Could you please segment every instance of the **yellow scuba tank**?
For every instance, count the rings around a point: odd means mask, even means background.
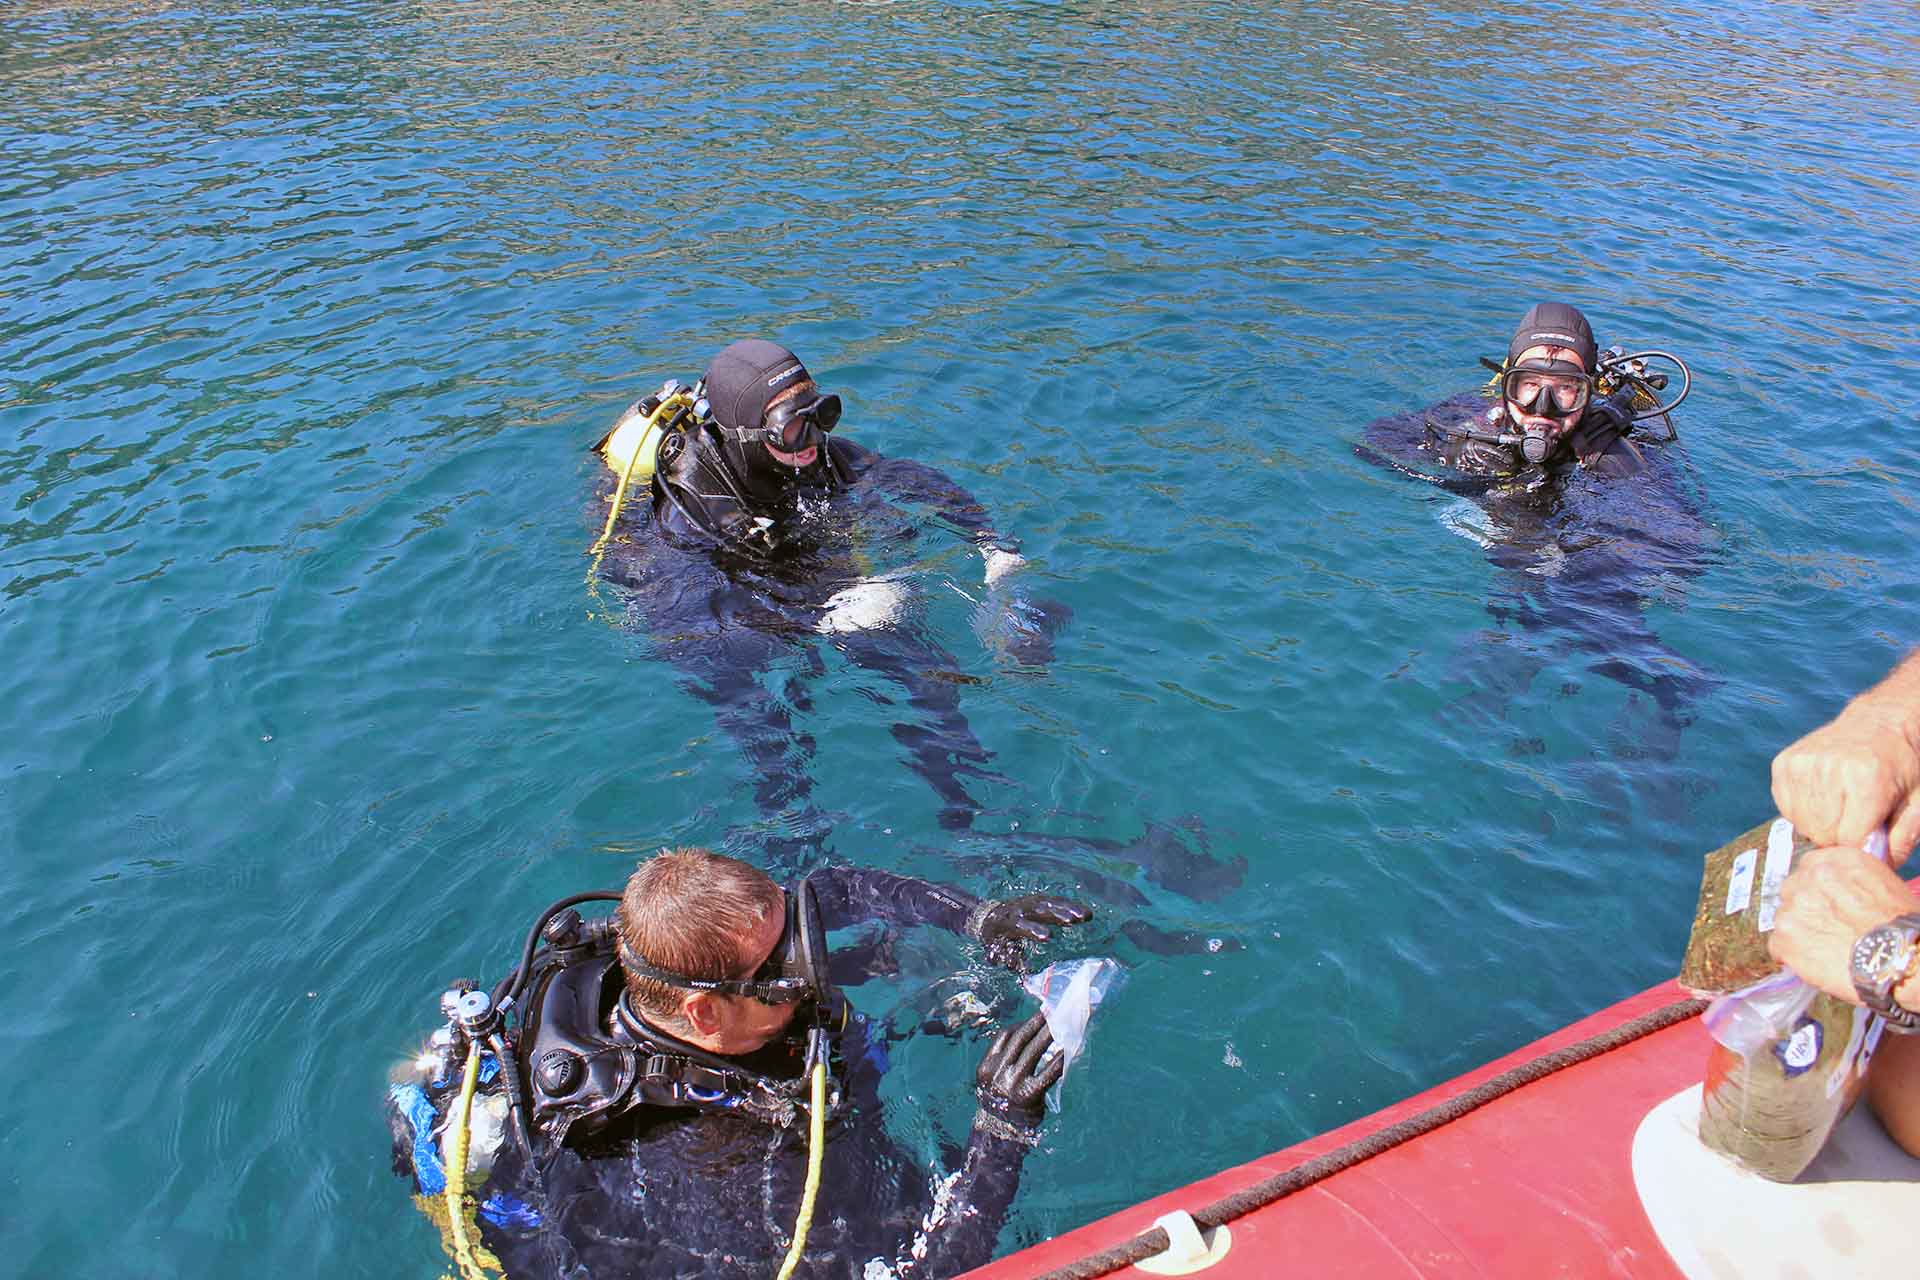
[[[612,429],[592,447],[620,477],[603,530],[589,551],[595,559],[587,575],[591,583],[616,525],[631,483],[637,477],[645,482],[653,476],[660,445],[670,432],[684,430],[697,420],[695,392],[676,380],[667,382],[657,394],[638,401],[626,411]]]
[[[649,481],[653,473],[660,443],[670,431],[684,429],[693,418],[694,397],[691,390],[676,382],[669,382],[658,395],[648,397],[632,405],[595,447],[609,468],[629,483],[633,480]]]

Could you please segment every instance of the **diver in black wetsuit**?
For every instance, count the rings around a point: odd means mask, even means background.
[[[614,917],[585,923],[570,905],[605,893],[562,900],[540,917],[517,968],[491,995],[460,985],[442,1001],[451,1018],[429,1052],[403,1069],[389,1095],[395,1169],[444,1204],[447,1166],[461,1131],[471,1134],[461,1230],[478,1242],[450,1241],[460,1270],[484,1249],[515,1279],[770,1275],[797,1230],[806,1235],[796,1276],[946,1277],[987,1262],[1043,1116],[1043,1094],[1064,1070],[1041,1014],[994,1037],[976,1073],[980,1105],[955,1173],[938,1178],[887,1134],[878,1082],[887,1066],[886,1042],[836,991],[852,952],[827,955],[826,933],[865,920],[936,925],[980,942],[991,959],[1019,969],[1025,945],[1091,916],[1081,904],[1048,895],[985,902],[945,886],[852,867],[822,868],[783,890],[755,867],[700,849],[678,849],[648,859],[630,879]],[[826,1102],[824,1175],[810,1222],[795,1221],[803,1200],[815,1074]],[[470,1118],[459,1103],[468,1057],[479,1061]],[[517,1035],[500,1014],[518,1011]]]
[[[1622,476],[1643,473],[1649,465],[1646,453],[1632,437],[1636,421],[1665,416],[1683,396],[1662,407],[1647,394],[1654,386],[1644,377],[1604,364],[1588,319],[1576,307],[1549,301],[1531,307],[1512,336],[1506,359],[1492,368],[1495,403],[1482,414],[1468,397],[1456,397],[1428,411],[1421,448],[1442,465],[1466,474],[1511,477],[1530,472],[1529,480],[1535,484],[1576,464],[1601,475]]]
[[[1042,665],[1051,659],[1051,639],[1068,615],[1063,605],[1027,600],[1006,581],[1024,562],[1013,539],[997,530],[978,501],[943,474],[918,463],[884,457],[832,433],[841,416],[841,398],[821,391],[797,357],[773,342],[751,339],[733,343],[715,357],[698,389],[699,407],[676,428],[645,439],[641,471],[652,470],[646,531],[610,549],[603,571],[635,593],[637,611],[690,692],[710,704],[755,769],[757,802],[773,812],[809,799],[811,738],[793,731],[788,706],[805,707],[805,687],[790,679],[784,701],[761,683],[761,676],[784,656],[799,658],[815,676],[822,670],[810,643],[821,634],[858,666],[878,672],[902,690],[915,715],[891,726],[916,770],[943,800],[942,826],[967,827],[978,809],[959,777],[983,772],[989,758],[959,711],[954,659],[914,622],[907,572],[922,524],[888,499],[920,507],[973,544],[984,558],[985,587],[975,619],[989,645],[1017,664]],[[655,398],[638,402],[598,447],[605,447],[660,402]]]
[[[1523,689],[1557,646],[1570,646],[1591,655],[1591,670],[1654,699],[1669,732],[1684,724],[1688,706],[1714,679],[1655,637],[1644,616],[1651,599],[1670,599],[1684,581],[1703,573],[1717,536],[1704,519],[1697,484],[1678,453],[1662,447],[1676,439],[1669,414],[1690,391],[1690,371],[1667,352],[1599,351],[1586,316],[1573,306],[1549,301],[1532,307],[1514,332],[1504,361],[1484,361],[1495,373],[1485,393],[1466,392],[1429,407],[1369,422],[1354,452],[1367,461],[1426,481],[1466,501],[1449,504],[1441,517],[1448,527],[1482,545],[1491,564],[1508,572],[1487,607],[1496,618],[1547,638],[1548,646],[1504,644],[1469,677],[1475,701],[1500,700]],[[1646,362],[1669,361],[1683,377],[1679,393],[1661,403],[1669,381]]]

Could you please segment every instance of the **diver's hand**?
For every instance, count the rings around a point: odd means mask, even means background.
[[[1920,745],[1908,717],[1885,713],[1864,698],[1849,706],[1839,717],[1785,748],[1772,761],[1772,794],[1780,814],[1817,845],[1860,848],[1869,833],[1884,824],[1888,830],[1891,866],[1902,865],[1920,837]]]
[[[1044,1117],[1045,1093],[1064,1073],[1065,1057],[1055,1046],[1043,1012],[1035,1014],[1019,1026],[1002,1029],[991,1042],[975,1074],[982,1113],[1015,1130],[1001,1135],[1031,1142]]]
[[[985,563],[984,581],[990,587],[1009,574],[1023,567],[1026,563],[1025,559],[1017,553],[988,544],[981,549]]]
[[[1027,667],[1045,667],[1053,658],[1053,637],[1071,617],[1071,610],[1063,604],[1049,600],[1031,601],[1014,587],[994,587],[987,592],[975,611],[974,628],[984,648],[1001,659]]]
[[[1861,1003],[1850,974],[1853,943],[1868,930],[1920,907],[1920,902],[1900,877],[1881,860],[1852,846],[1815,849],[1800,856],[1781,888],[1780,907],[1768,941],[1769,953],[1811,986],[1848,1002]]]
[[[1048,894],[1032,894],[1005,901],[991,900],[981,903],[967,923],[966,933],[983,944],[991,960],[1018,973],[1024,969],[1026,943],[1047,941],[1052,935],[1047,925],[1070,926],[1086,922],[1092,917],[1091,909],[1079,901]]]

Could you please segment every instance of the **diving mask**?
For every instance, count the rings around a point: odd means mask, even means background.
[[[790,453],[799,452],[814,430],[822,433],[831,432],[840,419],[843,404],[837,394],[824,395],[803,393],[791,400],[775,406],[766,413],[763,424],[767,446]]]
[[[1502,371],[1500,383],[1504,399],[1523,412],[1545,417],[1565,417],[1583,411],[1591,398],[1593,379],[1576,364],[1560,361],[1538,362],[1530,361]]]
[[[784,1005],[810,999],[823,1009],[832,1003],[825,932],[812,886],[804,878],[785,891],[786,922],[783,931],[760,968],[750,978],[700,979],[664,970],[644,962],[622,939],[618,952],[625,971],[679,989],[747,997],[772,1005]]]

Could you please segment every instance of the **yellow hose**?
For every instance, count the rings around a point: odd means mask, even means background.
[[[594,559],[585,577],[590,589],[597,586],[598,569],[622,509],[626,493],[646,441],[662,418],[690,401],[684,393],[666,399],[650,413],[642,427],[633,451],[629,456],[618,483],[609,514],[600,536],[589,550]]]
[[[778,1273],[777,1280],[789,1280],[802,1255],[813,1214],[824,1157],[827,1067],[824,1053],[815,1061],[812,1079],[809,1155],[805,1186],[794,1229],[792,1242]]]
[[[610,538],[620,513],[631,476],[639,460],[641,450],[637,445],[622,472],[603,531],[591,550],[597,555],[602,551]],[[657,410],[642,430],[642,441],[658,415]]]
[[[479,1043],[471,1043],[467,1059],[460,1098],[452,1118],[451,1148],[447,1154],[445,1197],[453,1240],[455,1261],[463,1280],[484,1280],[485,1272],[473,1254],[473,1248],[467,1229],[467,1217],[464,1198],[470,1131],[469,1125],[472,1099],[476,1088],[481,1052]]]

